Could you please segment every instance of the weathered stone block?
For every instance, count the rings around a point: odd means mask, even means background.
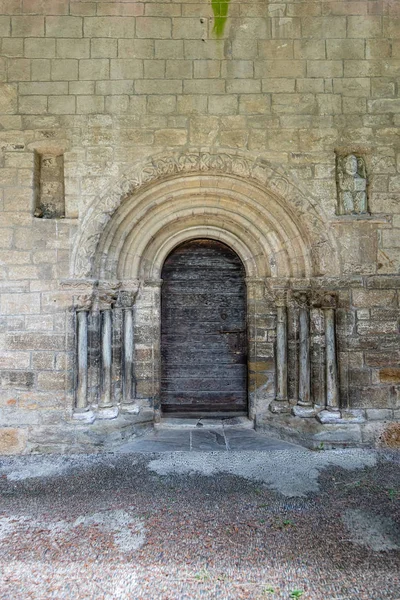
[[[182,81],[178,80],[139,80],[135,82],[135,92],[138,94],[178,94],[182,93]],[[187,83],[193,83],[191,82],[184,82]]]
[[[327,58],[331,60],[342,59],[349,59],[353,60],[360,59],[364,59],[365,55],[364,40],[360,39],[327,39],[326,44]]]
[[[158,17],[138,17],[136,20],[136,35],[138,38],[159,39],[167,39],[171,37],[171,28],[172,26],[171,19]],[[131,37],[129,36],[124,36],[120,35],[117,37]]]
[[[12,33],[13,37],[37,37],[44,36],[44,16],[15,16],[11,18]]]
[[[351,38],[369,38],[380,37],[382,33],[382,20],[380,16],[372,16],[348,16],[347,35]]]
[[[50,372],[39,372],[37,376],[37,385],[39,390],[48,391],[61,391],[65,389],[66,381],[66,374],[63,372],[57,372],[54,371]]]
[[[16,85],[12,84],[0,84],[0,113],[4,114],[8,114],[17,112],[17,90]]]
[[[46,37],[79,38],[83,38],[83,19],[76,16],[48,16],[46,19]]]
[[[319,38],[323,39],[330,38],[346,38],[346,18],[339,16],[332,17],[330,16],[325,17],[306,17],[301,20],[302,34],[303,38]],[[361,36],[350,36],[353,37],[365,37],[360,35]]]
[[[366,411],[367,419],[372,421],[381,420],[389,420],[393,418],[393,411],[390,409],[367,409]]]
[[[127,16],[123,17],[116,16],[98,17],[90,17],[84,18],[84,37],[89,38],[132,38],[135,30],[135,18]]]
[[[93,97],[91,96],[77,96],[76,101],[77,99],[77,112],[85,114],[93,114],[100,113],[104,112],[104,97],[100,96]]]
[[[393,306],[397,306],[397,296],[395,291],[389,290],[374,290],[354,289],[352,292],[352,302],[355,307],[360,307],[367,308],[379,306],[386,307]]]
[[[0,430],[0,454],[6,455],[13,454],[18,454],[23,453],[26,447],[27,437],[27,429],[8,427],[2,427]]]
[[[0,385],[4,388],[27,389],[33,388],[34,380],[34,373],[30,371],[16,371],[9,370],[5,371],[0,371]]]
[[[152,60],[147,60],[143,61],[144,73],[144,79],[161,79],[165,77],[165,60],[158,60],[154,59]],[[178,78],[177,77],[176,73],[174,78]],[[178,62],[183,62],[182,60]],[[188,75],[191,77],[191,74]]]
[[[6,339],[7,344],[10,349],[37,350],[64,350],[66,341],[64,335],[56,335],[37,333],[8,333]]]

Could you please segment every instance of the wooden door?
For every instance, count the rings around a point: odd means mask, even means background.
[[[204,415],[225,412],[242,414],[247,411],[247,356],[245,272],[241,260],[229,247],[222,243],[205,238],[184,243],[175,249],[166,259],[162,272],[162,302],[161,351],[162,368],[161,381],[161,403],[163,412],[186,413]]]

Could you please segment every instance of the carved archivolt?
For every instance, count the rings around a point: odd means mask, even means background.
[[[329,256],[329,271],[335,271],[335,241],[329,238],[325,219],[307,195],[289,179],[261,158],[251,158],[237,154],[217,153],[194,150],[155,157],[136,165],[119,179],[112,182],[104,194],[90,205],[80,226],[74,250],[72,265],[72,275],[77,278],[84,278],[103,275],[94,272],[95,260],[98,265],[99,243],[104,231],[110,231],[110,222],[117,211],[128,203],[134,204],[138,195],[163,181],[179,180],[198,175],[200,181],[202,177],[211,175],[228,177],[232,180],[227,187],[234,190],[236,180],[242,187],[248,185],[258,189],[258,194],[265,194],[264,204],[267,210],[270,203],[280,207],[278,212],[265,222],[270,240],[274,239],[274,227],[284,229],[280,222],[283,214],[287,215],[286,220],[291,233],[278,239],[276,243],[282,245],[282,252],[292,252],[292,263],[297,249],[287,250],[286,245],[302,245],[303,262],[309,262],[310,267],[293,268],[287,276],[316,275],[325,273],[324,256]],[[234,212],[221,214],[219,222],[207,216],[195,218],[195,207],[191,223],[187,213],[182,210],[191,206],[189,187],[186,193],[186,201],[175,207],[177,218],[187,219],[187,228],[208,225],[221,229],[221,236],[224,229],[240,238],[237,228],[249,228],[249,222],[255,229],[264,227],[260,214],[261,203],[251,205],[253,192],[249,189],[247,195],[248,211],[241,221],[235,218]],[[262,234],[254,231],[254,235],[262,247]],[[132,224],[126,216],[124,227],[129,228]],[[241,202],[238,195],[237,212],[242,211]],[[107,254],[112,244],[105,250],[107,244],[103,245],[102,252]],[[264,253],[269,252],[267,241],[264,245]],[[210,205],[210,215],[215,214],[215,209]],[[251,253],[256,251],[257,245],[255,241]],[[275,261],[267,254],[263,259]],[[230,231],[228,222],[231,217],[232,225]],[[152,230],[152,237],[158,233]],[[115,255],[114,259],[117,263],[119,258]],[[143,242],[144,250],[148,242]],[[220,204],[214,199],[215,206]],[[198,214],[202,210],[199,204]],[[105,269],[104,276],[109,276]],[[167,219],[164,215],[164,225]]]

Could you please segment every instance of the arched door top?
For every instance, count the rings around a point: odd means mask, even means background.
[[[95,200],[89,208],[79,230],[73,257],[72,269],[74,277],[121,278],[155,277],[159,276],[162,262],[171,245],[170,241],[196,227],[195,237],[199,235],[199,228],[210,227],[220,231],[219,238],[225,233],[238,241],[237,249],[245,263],[249,254],[253,263],[248,269],[248,276],[271,276],[301,277],[338,272],[335,242],[329,234],[325,219],[299,185],[293,183],[290,176],[280,172],[262,159],[222,153],[194,151],[154,158],[139,164],[117,181],[111,183],[112,187],[103,197]],[[247,251],[239,248],[241,243]]]

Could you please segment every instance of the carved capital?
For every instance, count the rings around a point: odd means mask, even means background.
[[[264,292],[264,298],[272,304],[283,307],[287,305],[288,293],[288,281],[284,279],[267,278],[265,281]]]
[[[115,302],[118,295],[118,291],[120,286],[120,282],[106,281],[100,281],[95,295],[94,306],[95,311],[107,310],[111,309]]]
[[[83,294],[79,295],[75,298],[74,305],[75,309],[77,312],[84,311],[90,311],[92,307],[93,303],[93,293],[89,293],[91,294]]]
[[[312,306],[316,308],[327,309],[329,308],[334,309],[337,307],[338,297],[337,293],[332,291],[314,291],[312,299]]]
[[[133,307],[137,294],[138,290],[134,291],[126,290],[120,290],[116,304],[116,307],[124,309],[128,309]]]
[[[311,294],[309,290],[296,290],[291,293],[290,297],[291,303],[294,307],[303,309],[305,308],[309,308],[311,304]]]

